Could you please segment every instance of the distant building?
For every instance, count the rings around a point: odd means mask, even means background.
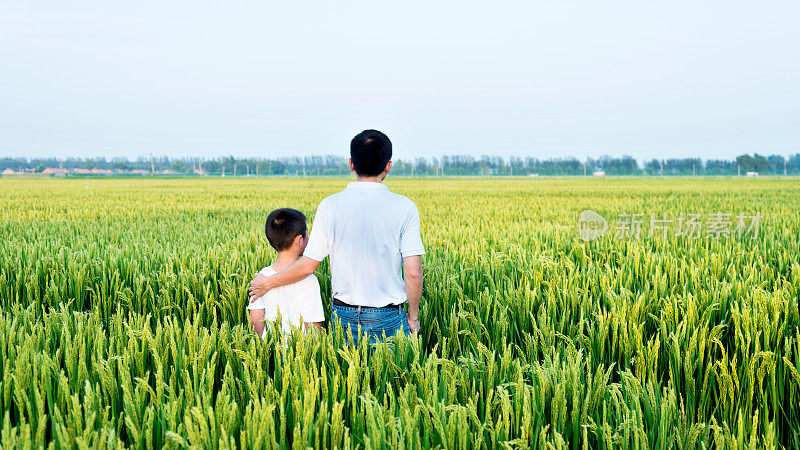
[[[15,175],[18,173],[16,172],[10,168],[6,168],[2,173],[3,176]]]
[[[135,169],[130,171],[130,174],[135,175],[146,175],[150,173],[151,172],[141,169]]]
[[[163,170],[157,173],[159,173],[165,175],[176,175],[177,173],[178,172],[169,169],[165,169]]]
[[[43,170],[42,174],[57,177],[62,177],[66,176],[67,172],[67,170],[66,169],[56,168],[47,168]]]
[[[593,174],[593,176],[598,177],[605,177],[606,175],[607,174],[603,171],[595,171]]]
[[[748,171],[750,172],[746,172],[746,176],[749,177],[757,177],[759,176],[758,172],[752,171]]]

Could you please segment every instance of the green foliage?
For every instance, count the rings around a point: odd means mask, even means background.
[[[116,448],[712,448],[797,448],[800,444],[800,182],[792,180],[528,180],[389,180],[390,188],[417,201],[423,221],[423,237],[428,248],[420,336],[371,349],[347,347],[327,332],[295,337],[284,347],[274,328],[265,341],[253,335],[246,322],[247,282],[275,256],[262,234],[264,218],[272,208],[292,205],[312,217],[317,202],[343,187],[344,179],[250,180],[0,180],[0,373],[0,445],[7,447]],[[610,218],[619,213],[760,212],[766,217],[758,238],[618,240],[608,236],[586,244],[575,235],[577,212],[589,207]],[[329,312],[330,282],[327,263],[318,272]]]

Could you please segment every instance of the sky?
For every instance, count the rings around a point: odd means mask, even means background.
[[[661,1],[379,2],[322,1],[294,2],[218,2],[6,1],[0,3],[0,156],[110,157],[167,156],[174,157],[348,155],[350,138],[366,127],[385,131],[393,141],[395,159],[452,154],[513,156],[545,158],[631,155],[639,160],[676,157],[731,158],[743,153],[800,154],[800,6],[797,2]]]

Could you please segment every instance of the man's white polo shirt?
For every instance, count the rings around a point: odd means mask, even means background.
[[[346,303],[362,306],[378,307],[390,304],[403,304],[407,299],[402,273],[402,258],[426,253],[420,235],[420,220],[416,205],[408,198],[391,192],[384,184],[375,182],[350,182],[345,189],[324,199],[318,206],[307,246],[303,255],[317,261],[322,261],[326,256],[330,256],[333,297]]]

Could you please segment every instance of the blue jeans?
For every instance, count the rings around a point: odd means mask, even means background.
[[[342,333],[346,341],[358,345],[359,326],[364,337],[368,338],[370,343],[375,343],[383,341],[384,337],[389,338],[394,336],[398,331],[408,337],[410,331],[405,310],[402,306],[379,308],[358,308],[332,305],[331,328],[342,327]],[[352,342],[348,336],[348,325],[350,329]]]

